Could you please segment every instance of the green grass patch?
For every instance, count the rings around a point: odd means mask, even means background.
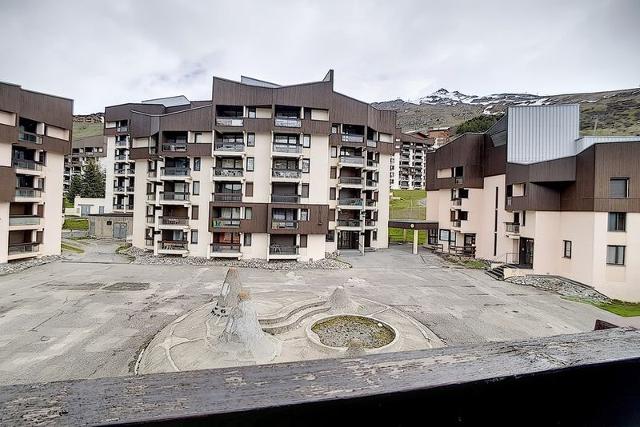
[[[603,310],[604,310],[623,317],[631,317],[640,316],[640,303],[633,303],[616,300],[611,300],[608,302],[595,301],[590,299],[570,296],[564,296],[563,299],[592,305]]]
[[[74,204],[73,201],[69,201],[66,197],[63,199],[64,207],[65,208],[74,208]]]
[[[89,226],[89,223],[87,219],[83,218],[69,218],[64,221],[63,225],[63,229],[68,230],[88,230]]]
[[[397,228],[388,228],[389,242],[404,243],[403,236],[403,229]],[[418,231],[418,244],[423,245],[426,241],[426,231]],[[413,243],[413,230],[407,229],[407,236],[406,243]]]
[[[426,207],[421,205],[420,201],[426,198],[426,190],[393,190],[390,202],[390,219],[426,219]]]
[[[76,140],[88,137],[102,135],[103,133],[103,123],[75,122],[73,124],[73,140]]]
[[[460,256],[450,255],[445,255],[445,260],[451,263],[461,266],[465,268],[474,269],[486,269],[489,265],[484,261],[473,258]]]
[[[70,245],[66,243],[61,243],[61,248],[62,250],[79,254],[84,253],[84,250],[80,248]]]

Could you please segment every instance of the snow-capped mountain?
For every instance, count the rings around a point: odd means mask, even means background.
[[[442,88],[429,95],[421,97],[415,100],[407,101],[415,104],[438,105],[454,106],[459,104],[480,105],[488,107],[483,112],[487,114],[495,113],[493,106],[496,105],[544,105],[550,102],[549,98],[525,93],[504,93],[481,96],[475,95],[469,95],[456,91],[451,92],[444,88]]]

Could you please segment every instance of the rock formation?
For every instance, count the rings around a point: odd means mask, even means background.
[[[337,287],[333,292],[329,298],[327,303],[330,308],[329,313],[358,313],[362,308],[359,304],[352,300],[346,288],[342,285]]]
[[[242,289],[242,285],[240,281],[238,270],[232,266],[228,270],[215,306],[212,313],[218,316],[226,316],[238,305],[239,299],[239,295]]]

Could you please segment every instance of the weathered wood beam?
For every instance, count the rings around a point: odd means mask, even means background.
[[[494,396],[496,416],[509,413],[511,399],[548,398],[566,390],[560,387],[574,387],[576,396],[590,396],[589,380],[602,390],[627,392],[623,380],[627,375],[630,387],[636,388],[640,377],[640,331],[630,328],[617,328],[578,334],[540,338],[521,341],[374,355],[355,359],[330,359],[268,365],[127,377],[107,378],[0,387],[0,425],[49,423],[67,425],[143,422],[170,420],[174,422],[201,421],[205,418],[222,424],[247,425],[270,422],[297,426],[305,416],[307,425],[325,422],[325,418],[332,419],[331,426],[339,425],[356,414],[363,420],[377,416],[375,411],[385,409],[378,421],[399,408],[404,408],[392,419],[399,420],[412,408],[424,412],[425,421],[446,410],[452,414],[465,413],[459,405],[477,405]],[[531,407],[531,414],[522,414],[523,418],[539,415],[544,408]],[[607,389],[607,378],[618,378]],[[636,401],[636,415],[640,417],[640,402]],[[529,384],[517,394],[520,384]],[[604,394],[600,399],[616,397]],[[458,406],[449,408],[453,401]]]

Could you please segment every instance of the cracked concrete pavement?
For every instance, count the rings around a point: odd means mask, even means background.
[[[0,384],[41,382],[80,378],[131,375],[139,353],[158,331],[181,315],[210,301],[218,293],[227,268],[165,265],[146,266],[122,263],[122,258],[105,257],[108,262],[100,262],[100,253],[107,254],[115,249],[114,243],[90,242],[96,247],[87,252],[87,258],[77,257],[36,267],[0,278]],[[306,291],[325,294],[339,284],[346,284],[352,294],[390,305],[411,316],[429,328],[449,346],[500,340],[509,340],[591,330],[597,317],[621,325],[640,326],[639,319],[620,317],[588,305],[564,300],[557,295],[531,288],[493,280],[481,271],[448,268],[435,256],[423,250],[417,257],[410,254],[410,247],[395,247],[362,256],[349,256],[343,259],[353,264],[352,270],[330,270],[270,271],[254,269],[240,269],[241,279],[256,299],[264,298],[276,291]]]

